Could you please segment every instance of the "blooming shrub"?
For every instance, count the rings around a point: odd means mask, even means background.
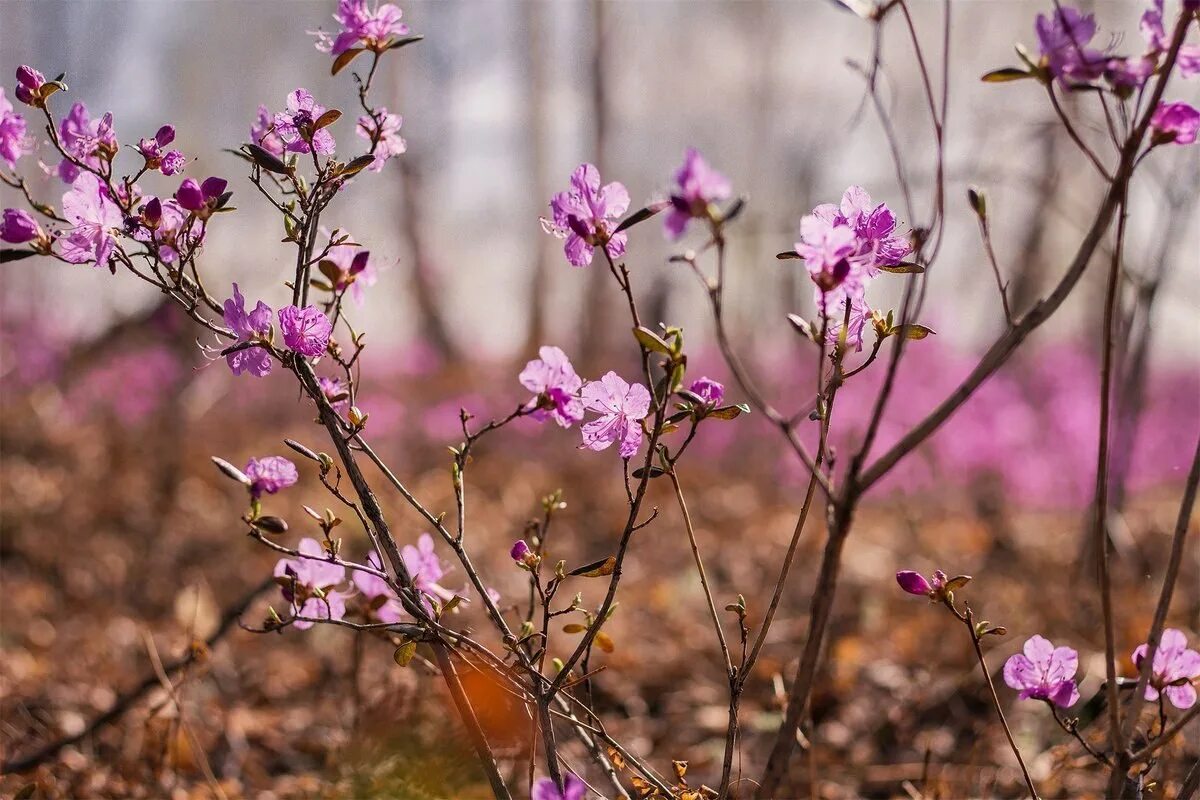
[[[1014,314],[993,245],[985,193],[973,188],[966,200],[982,235],[1006,324],[990,351],[924,416],[898,432],[883,426],[912,349],[936,334],[922,319],[927,271],[938,255],[946,223],[943,135],[947,114],[919,57],[939,158],[929,219],[903,221],[892,206],[917,215],[908,183],[890,205],[856,184],[797,221],[799,238],[780,261],[802,260],[813,289],[815,315],[790,314],[786,320],[815,360],[815,386],[789,396],[790,408],[777,408],[733,343],[724,316],[729,237],[748,201],[696,149],[687,149],[667,199],[649,199],[636,211],[626,186],[582,162],[552,199],[544,230],[561,239],[569,266],[606,270],[627,306],[637,368],[584,379],[561,348],[545,344],[503,391],[508,411],[481,422],[459,402],[438,410],[436,431],[457,439],[448,454],[453,513],[436,512],[373,448],[372,406],[362,396],[364,336],[349,322],[346,295],[361,299],[372,278],[371,251],[340,228],[327,229],[338,199],[406,152],[400,116],[372,103],[372,82],[381,59],[415,42],[396,5],[340,0],[337,34],[314,33],[335,75],[365,55],[371,66],[354,76],[362,109],[352,138],[334,139],[343,111],[324,107],[303,87],[290,93],[281,112],[260,106],[239,149],[250,183],[279,216],[284,244],[295,249],[295,272],[269,296],[250,309],[236,282],[229,298],[210,295],[201,275],[204,241],[232,208],[228,178],[184,176],[170,199],[145,195],[137,181],[148,171],[181,176],[189,166],[169,123],[128,149],[138,162],[124,173],[113,113],[94,119],[82,101],[55,118],[65,79],[18,67],[13,95],[30,110],[20,113],[0,94],[0,156],[11,170],[0,175],[29,208],[5,208],[0,229],[5,263],[38,256],[71,264],[89,264],[148,282],[207,332],[207,355],[236,375],[292,381],[323,428],[327,445],[285,440],[301,465],[281,456],[252,457],[243,469],[214,456],[219,472],[246,490],[246,537],[280,555],[273,574],[280,596],[257,630],[266,633],[335,624],[388,641],[401,668],[420,658],[441,678],[497,798],[513,794],[459,672],[465,667],[485,674],[521,705],[530,721],[527,791],[537,800],[583,798],[591,785],[560,758],[563,739],[578,741],[592,775],[623,797],[731,797],[734,755],[746,738],[738,708],[785,593],[800,537],[816,504],[825,508],[826,543],[808,613],[808,634],[754,792],[759,798],[779,797],[820,669],[846,542],[863,498],[956,413],[1075,289],[1109,228],[1117,219],[1105,306],[1093,528],[1104,628],[1108,743],[1097,748],[1080,733],[1080,720],[1059,715],[1080,701],[1077,651],[1034,634],[1004,665],[1003,681],[1023,699],[1043,700],[1055,722],[1109,775],[1112,796],[1125,796],[1157,768],[1157,756],[1191,717],[1169,724],[1165,698],[1177,711],[1194,707],[1200,659],[1179,629],[1164,628],[1200,470],[1194,466],[1159,604],[1147,641],[1132,654],[1139,689],[1122,709],[1108,565],[1111,397],[1119,371],[1112,356],[1130,181],[1156,147],[1194,143],[1200,114],[1184,101],[1163,99],[1171,75],[1194,76],[1200,55],[1186,40],[1198,9],[1186,2],[1168,32],[1161,1],[1142,16],[1143,53],[1123,56],[1097,47],[1093,18],[1058,3],[1035,21],[1039,57],[1017,48],[1023,64],[984,75],[985,82],[1031,81],[1041,86],[1066,132],[1106,185],[1088,233],[1052,292],[1023,315]],[[669,488],[677,501],[728,689],[727,730],[716,788],[689,785],[685,761],[667,778],[606,732],[593,692],[597,661],[617,647],[605,624],[616,614],[623,570],[636,555],[639,532],[656,525],[659,510],[646,501],[651,480]],[[466,495],[480,440],[523,418],[580,429],[582,455],[616,465],[627,506],[610,554],[590,564],[570,564],[556,556],[550,523],[566,501],[554,490],[508,554],[526,582],[527,600],[502,599],[476,567]],[[678,465],[711,430],[745,424],[747,413],[765,420],[799,464],[805,485],[792,538],[771,590],[718,603],[697,541]],[[696,246],[672,254],[670,264],[694,276],[711,307],[716,343],[732,381],[692,378],[683,328],[645,318],[629,257],[641,224],[660,214],[668,241],[692,237]],[[1038,789],[1008,724],[983,648],[1008,629],[978,620],[962,596],[972,577],[902,570],[895,577],[902,591],[927,598],[964,625],[994,709],[1031,795]],[[33,149],[24,113],[43,117],[55,174],[68,185],[59,210],[36,199],[19,169]],[[1059,92],[1087,90],[1102,106],[1111,141],[1088,143],[1059,103]],[[866,371],[877,381],[855,440],[841,447],[845,387],[862,387]],[[394,490],[421,519],[424,532],[410,542],[395,532],[375,493]],[[341,511],[300,504],[301,466]],[[919,38],[903,1],[876,7],[866,16],[875,26],[899,8],[920,56]],[[866,296],[877,280],[904,292],[894,309]],[[348,560],[347,537],[361,532],[370,543],[360,561]],[[1142,725],[1143,701],[1159,702],[1158,719]],[[584,587],[598,579],[604,599],[584,600]],[[300,523],[312,534],[287,545]]]

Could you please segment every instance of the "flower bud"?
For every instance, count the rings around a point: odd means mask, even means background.
[[[35,219],[28,213],[23,210],[9,208],[4,210],[0,223],[0,241],[16,244],[22,244],[41,237],[41,231]]]
[[[933,588],[924,576],[917,572],[909,570],[903,570],[897,572],[895,577],[901,588],[906,592],[914,595],[925,596],[931,596],[933,592]]]
[[[531,553],[531,551],[527,543],[523,540],[518,540],[512,547],[510,551],[510,556],[514,561],[521,562]]]
[[[20,65],[16,72],[16,78],[18,82],[15,92],[18,99],[25,104],[37,107],[43,103],[39,91],[45,82],[44,76],[38,71],[26,65]]]

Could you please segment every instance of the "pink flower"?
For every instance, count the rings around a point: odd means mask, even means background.
[[[274,570],[275,577],[285,579],[281,584],[281,592],[285,600],[292,606],[295,616],[313,619],[338,620],[345,616],[345,596],[333,588],[345,581],[345,566],[330,562],[323,548],[315,539],[305,537],[298,544],[299,557],[279,559]],[[312,627],[313,621],[298,620],[293,624],[297,629],[304,630]]]
[[[404,119],[399,115],[389,113],[384,106],[378,109],[379,121],[367,115],[360,116],[357,123],[356,132],[359,137],[371,141],[377,133],[379,139],[374,151],[375,160],[367,169],[379,173],[388,159],[406,152],[407,146],[406,141],[398,134]]]
[[[254,310],[247,315],[243,296],[240,292],[238,285],[234,282],[233,287],[234,292],[233,297],[225,301],[223,317],[226,323],[237,336],[239,344],[269,337],[271,330],[271,308],[259,300]],[[266,348],[253,346],[227,354],[226,359],[233,374],[239,376],[243,371],[259,377],[263,377],[270,373],[272,366],[271,354]]]
[[[328,402],[335,408],[346,407],[349,403],[349,394],[345,386],[341,380],[337,378],[329,378],[321,376],[317,378],[319,387]]]
[[[523,540],[517,540],[510,550],[510,557],[515,561],[522,562],[530,555],[532,551],[528,544]]]
[[[15,113],[12,105],[5,96],[4,88],[0,88],[0,160],[4,161],[10,169],[14,167],[17,160],[23,155],[32,151],[31,142],[26,135],[26,121],[22,115]]]
[[[795,243],[796,252],[805,260],[806,267],[816,287],[818,305],[822,304],[821,296],[842,288],[844,283],[851,282],[846,291],[861,292],[863,287],[861,273],[853,268],[850,258],[855,252],[857,243],[853,230],[846,224],[834,224],[822,214],[833,206],[818,206],[813,213],[801,219],[801,240]]]
[[[1046,58],[1051,75],[1062,80],[1088,81],[1100,76],[1107,61],[1103,53],[1086,47],[1096,34],[1095,18],[1069,6],[1058,6],[1052,13],[1051,18],[1039,13],[1035,25],[1042,56]]]
[[[205,218],[218,208],[227,186],[227,180],[217,177],[207,177],[201,185],[191,178],[184,179],[175,195],[176,200],[182,208],[195,213],[201,218]]]
[[[1104,71],[1105,78],[1115,87],[1122,90],[1132,90],[1143,85],[1148,78],[1154,74],[1156,65],[1154,59],[1143,57],[1131,57],[1127,58],[1114,58],[1109,60]]]
[[[33,217],[22,209],[4,209],[3,214],[0,218],[0,241],[16,244],[22,244],[37,239],[43,235],[39,225]]]
[[[826,332],[826,344],[830,347],[836,347],[841,339],[843,326],[846,328],[845,345],[857,352],[862,350],[866,322],[871,318],[872,313],[864,298],[842,295],[833,306],[826,311],[829,321]],[[848,325],[846,323],[845,310],[847,302],[851,303]]]
[[[185,161],[183,154],[176,150],[163,151],[175,139],[175,128],[170,125],[164,125],[157,132],[154,138],[149,139],[145,138],[140,140],[137,149],[145,160],[147,169],[154,170],[161,170],[164,175],[170,176],[175,174],[183,168]]]
[[[599,413],[598,417],[582,425],[582,447],[601,452],[615,442],[620,442],[619,453],[624,460],[634,456],[642,441],[643,431],[640,422],[648,415],[651,399],[650,394],[646,387],[637,383],[630,385],[614,372],[610,371],[598,381],[593,381],[584,385],[581,394],[584,407],[588,410]]]
[[[1169,628],[1163,631],[1159,645],[1155,650],[1150,681],[1146,687],[1145,698],[1152,701],[1157,700],[1161,692],[1177,709],[1187,709],[1194,705],[1197,699],[1197,690],[1191,682],[1200,677],[1200,652],[1187,648],[1187,641],[1183,632],[1177,629]],[[1133,664],[1140,670],[1148,648],[1148,643],[1142,643],[1132,653]]]
[[[378,576],[358,570],[353,570],[350,579],[367,600],[372,615],[381,622],[394,623],[401,621],[405,614],[398,596],[386,580]],[[367,557],[367,565],[377,570],[383,571],[381,559],[373,550]],[[382,596],[383,601],[378,600]]]
[[[531,792],[531,800],[583,800],[587,793],[586,784],[573,773],[566,773],[563,790],[560,792],[552,779],[548,778],[541,778],[536,781]]]
[[[552,223],[546,227],[548,231],[565,240],[564,251],[570,264],[577,267],[589,266],[596,246],[604,246],[609,257],[616,259],[624,255],[627,239],[626,233],[610,234],[616,222],[627,210],[630,202],[629,195],[623,184],[616,181],[603,186],[596,166],[586,163],[579,166],[570,177],[570,189],[555,195],[550,204],[552,212]]]
[[[201,220],[188,214],[175,199],[169,198],[165,200],[155,197],[150,197],[141,208],[140,226],[133,232],[135,240],[157,244],[159,258],[168,263],[175,263],[183,251],[197,248],[202,244],[205,228]],[[191,229],[185,229],[185,223],[191,218]]]
[[[435,597],[444,602],[453,598],[456,594],[438,583],[446,574],[447,570],[435,553],[433,540],[430,534],[426,533],[420,536],[416,546],[406,545],[401,550],[402,560],[414,583],[415,588],[424,595]],[[431,610],[429,603],[422,598],[424,605]]]
[[[323,155],[332,155],[335,150],[335,140],[327,128],[313,131],[314,124],[327,109],[316,103],[312,95],[306,89],[300,88],[287,95],[287,111],[276,113],[274,117],[275,131],[290,152],[307,153],[311,150]]]
[[[1185,102],[1178,101],[1167,103],[1160,103],[1151,117],[1151,125],[1154,141],[1158,143],[1190,144],[1196,142],[1198,129],[1200,129],[1200,112]]]
[[[317,357],[323,354],[327,348],[332,331],[332,324],[323,312],[313,304],[301,309],[295,306],[287,306],[279,310],[279,319],[284,342],[288,348],[299,354],[310,357]]]
[[[530,415],[539,422],[551,418],[564,429],[583,419],[584,414],[583,403],[578,397],[582,382],[564,352],[557,347],[544,346],[539,349],[540,359],[529,361],[518,377],[520,384],[536,395],[526,407],[534,409]]]
[[[92,121],[85,105],[77,101],[60,122],[59,139],[64,151],[77,160],[94,169],[99,167],[101,153],[111,156],[117,152],[118,144],[112,128],[113,120],[111,113],[107,113],[98,121]],[[80,168],[65,158],[58,166],[58,173],[64,182],[73,183],[80,172]]]
[[[298,480],[298,470],[293,462],[286,458],[278,456],[267,456],[262,458],[253,458],[248,461],[244,473],[251,479],[250,492],[254,498],[259,498],[263,494],[275,494],[280,490],[294,485]]]
[[[725,389],[722,384],[708,377],[702,377],[692,382],[689,388],[689,391],[701,398],[706,406],[713,407],[719,405],[724,398]]]
[[[370,261],[370,251],[343,244],[333,246],[324,258],[337,268],[337,274],[330,279],[335,292],[342,292],[349,290],[356,304],[361,306],[364,300],[364,288],[375,285],[378,273]],[[349,237],[348,241],[354,241],[344,229],[341,234]]]
[[[16,96],[19,101],[28,105],[40,105],[38,92],[46,82],[43,74],[27,65],[20,65],[16,71],[17,86],[15,92]]]
[[[1024,654],[1015,654],[1006,661],[1003,670],[1005,682],[1009,687],[1019,691],[1021,699],[1042,699],[1064,708],[1069,707],[1078,701],[1079,693],[1074,678],[1078,665],[1078,653],[1073,649],[1066,646],[1055,648],[1051,642],[1038,634],[1027,640],[1023,648]]]
[[[908,570],[903,570],[897,572],[895,577],[901,588],[906,592],[914,595],[934,597],[934,590],[931,584],[924,576],[917,572]]]
[[[693,218],[708,218],[710,204],[728,198],[731,193],[731,184],[725,176],[711,168],[695,148],[687,148],[684,163],[675,174],[676,185],[670,197],[672,209],[665,219],[665,229],[668,237],[673,240],[680,239],[689,221]]]
[[[265,105],[258,105],[257,117],[250,130],[251,141],[257,144],[270,153],[278,157],[282,157],[284,153],[284,142],[274,130],[274,122],[273,117]]]
[[[392,38],[409,34],[409,27],[401,22],[402,10],[391,3],[376,6],[374,10],[368,8],[365,0],[339,0],[338,11],[332,16],[343,28],[334,39],[322,31],[314,32],[317,50],[336,56],[354,47],[362,46],[380,52],[386,48]]]
[[[109,197],[106,189],[92,173],[80,173],[72,185],[71,190],[62,196],[63,215],[74,226],[67,231],[61,247],[62,256],[71,263],[85,263],[92,260],[98,266],[107,266],[115,248],[117,231],[123,227],[124,217],[120,209]]]

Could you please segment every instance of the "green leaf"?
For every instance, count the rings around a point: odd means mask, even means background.
[[[665,341],[652,331],[644,327],[641,326],[633,328],[633,332],[640,345],[647,350],[668,355],[672,354],[671,348]]]
[[[354,48],[342,52],[334,61],[331,68],[331,75],[337,75],[341,70],[355,59],[359,55],[365,51],[365,48]]]
[[[583,577],[601,577],[606,576],[612,573],[616,565],[616,557],[610,556],[604,559],[584,565],[569,572],[568,575]]]
[[[726,420],[732,420],[744,413],[750,413],[750,408],[744,404],[739,404],[718,408],[708,413],[705,417]]]
[[[407,667],[416,655],[417,643],[412,640],[404,640],[396,649],[393,655],[394,660],[396,664],[402,667]]]
[[[588,628],[586,626],[578,623],[570,623],[565,625],[564,625],[562,629],[564,633],[576,634],[585,632]]]
[[[662,209],[659,207],[648,206],[640,209],[627,217],[621,222],[613,232],[614,234],[622,232],[654,216]]]
[[[649,478],[652,479],[663,476],[667,472],[658,466],[649,466]],[[633,478],[640,480],[646,476],[647,472],[645,468],[639,467],[631,473]]]
[[[915,263],[909,262],[901,262],[898,264],[885,266],[881,265],[879,268],[884,271],[896,274],[921,274],[925,272],[925,267]]]
[[[1010,82],[1019,80],[1030,79],[1036,77],[1033,73],[1017,68],[1007,67],[985,73],[981,78],[982,82],[995,83]]]
[[[356,158],[340,169],[339,175],[343,177],[351,176],[360,172],[375,161],[375,155],[367,154]]]
[[[254,143],[250,143],[245,146],[251,158],[257,165],[266,170],[278,174],[288,174],[291,170],[285,163],[262,147]]]
[[[0,251],[0,263],[8,263],[17,261],[37,255],[36,251],[23,249],[4,249]]]
[[[982,190],[974,186],[969,186],[967,194],[970,206],[974,212],[981,220],[986,219],[987,214],[986,203],[986,197]]]
[[[720,221],[722,224],[730,222],[737,218],[744,210],[746,206],[746,197],[738,197],[735,201],[722,215]]]
[[[936,333],[930,328],[921,324],[912,323],[894,327],[890,333],[904,336],[911,340],[920,340]]]
[[[424,39],[424,35],[411,35],[397,40],[389,45],[386,49],[389,50],[393,50],[398,49],[420,41]]]

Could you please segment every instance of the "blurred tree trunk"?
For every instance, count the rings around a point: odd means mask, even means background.
[[[607,4],[602,0],[591,0],[590,7],[592,14],[592,63],[591,86],[592,113],[595,137],[594,142],[594,162],[599,170],[602,182],[612,181],[607,172],[606,148],[609,122],[608,115],[608,92],[605,51]],[[610,276],[602,255],[598,253],[588,271],[587,294],[583,304],[580,325],[580,356],[584,363],[592,362],[605,350],[607,333],[613,316],[611,295]]]
[[[544,60],[544,43],[543,16],[548,9],[540,3],[530,1],[521,4],[524,16],[525,43],[528,97],[526,127],[530,146],[528,155],[532,182],[539,203],[549,195],[549,179],[547,174],[546,75]],[[546,341],[546,309],[552,237],[535,236],[533,269],[528,289],[528,325],[522,354],[532,353]]]
[[[400,182],[403,206],[400,220],[403,233],[409,244],[412,267],[411,283],[420,336],[446,361],[457,361],[460,355],[450,335],[443,311],[438,301],[438,269],[434,257],[430,255],[424,232],[424,206],[423,179],[411,158],[398,158],[402,177]]]

